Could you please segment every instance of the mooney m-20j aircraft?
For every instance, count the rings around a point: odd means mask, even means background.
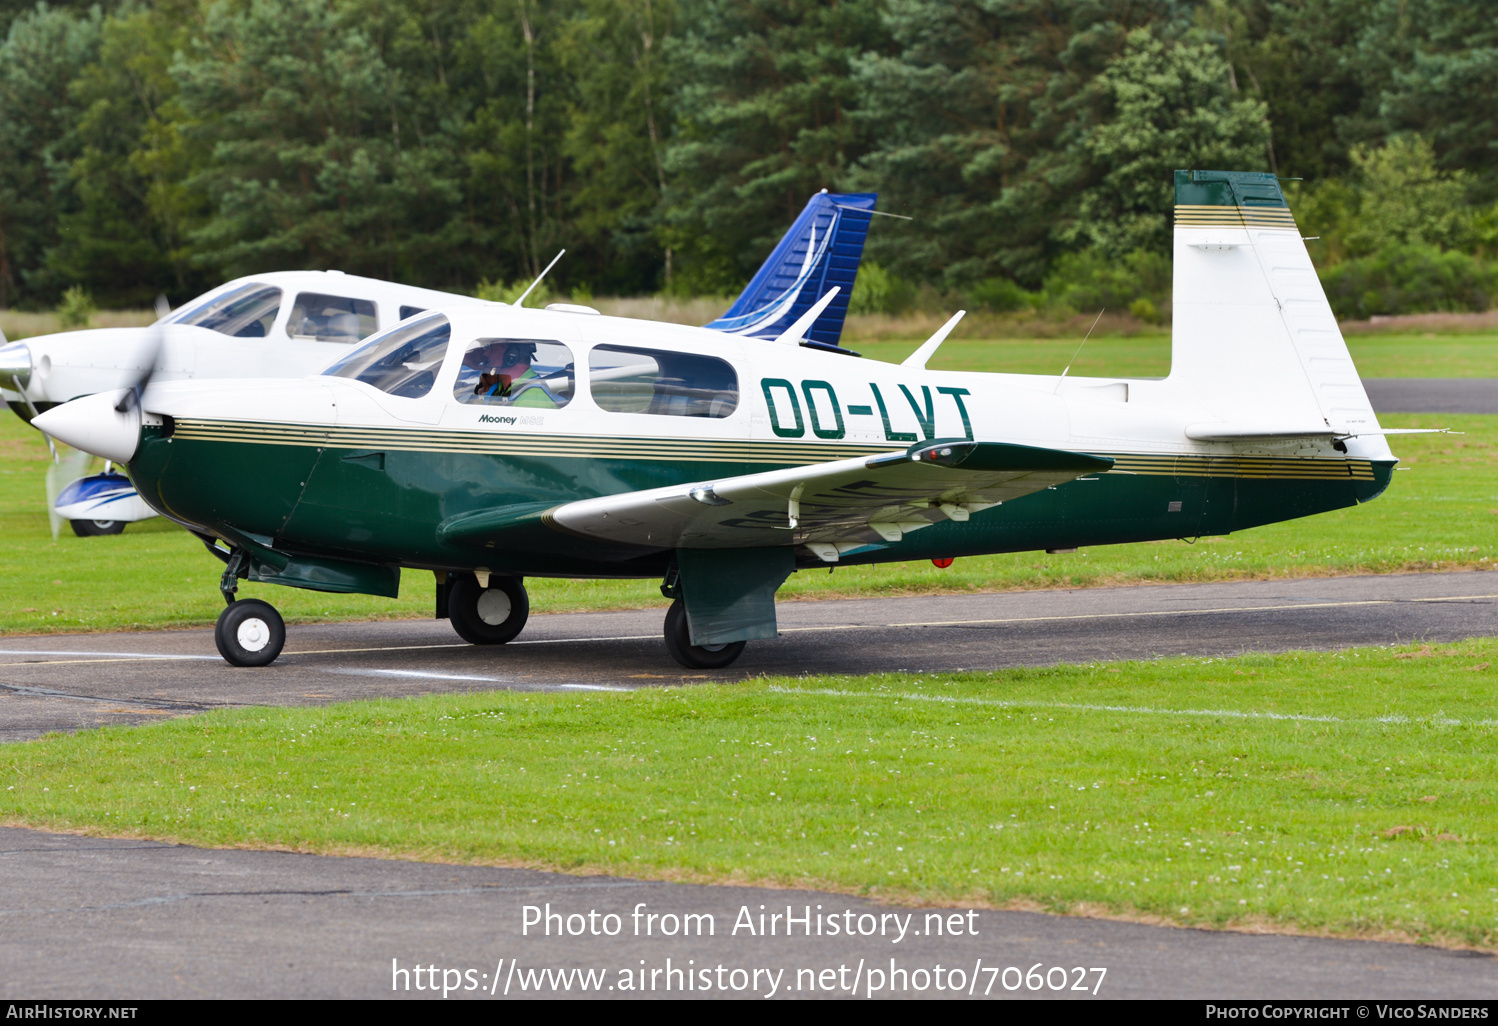
[[[493,306],[473,298],[330,271],[291,271],[254,275],[230,281],[170,312],[150,327],[91,329],[35,337],[7,346],[0,336],[0,395],[23,420],[73,398],[135,385],[148,372],[153,380],[300,377],[320,369],[368,336],[428,309],[448,310],[463,305]],[[876,196],[872,194],[829,194],[824,190],[813,197],[734,304],[708,327],[731,334],[772,337],[785,329],[831,287],[840,286],[839,299],[825,308],[805,335],[811,345],[836,349]],[[106,468],[104,473],[74,481],[57,496],[56,510],[81,535],[116,534],[129,523],[157,515],[139,498],[128,479]]]
[[[1369,501],[1385,489],[1395,464],[1275,177],[1266,173],[1177,172],[1171,370],[1164,380],[1132,380],[931,371],[925,366],[956,318],[900,365],[864,360],[806,339],[813,322],[839,295],[830,287],[772,338],[562,311],[463,306],[420,315],[369,339],[317,375],[294,381],[154,381],[140,393],[122,390],[69,402],[35,418],[45,432],[127,466],[145,501],[199,534],[226,563],[220,586],[229,603],[215,633],[221,653],[234,665],[266,665],[281,651],[285,627],[269,603],[233,599],[240,578],[315,589],[395,596],[402,569],[435,572],[438,609],[469,642],[499,644],[514,638],[527,619],[525,577],[659,578],[672,603],[664,621],[667,648],[680,664],[701,669],[729,665],[748,641],[776,636],[774,592],[797,569],[1220,534]]]

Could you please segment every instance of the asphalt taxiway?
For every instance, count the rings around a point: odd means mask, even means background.
[[[425,985],[446,980],[460,987],[447,997],[493,1000],[533,997],[948,998],[1213,998],[1498,999],[1498,975],[1492,955],[1408,945],[1194,930],[1020,912],[878,906],[845,895],[731,886],[698,886],[506,869],[191,847],[0,829],[0,999],[388,997],[443,999]],[[773,936],[759,934],[761,908],[822,924],[822,936],[786,935],[783,917]],[[527,904],[545,912],[548,904],[557,919],[550,938],[525,925]],[[824,923],[833,914],[860,934],[829,936]],[[702,935],[680,936],[682,916],[707,914],[713,921],[691,920]],[[576,970],[592,970],[596,984],[584,989]],[[557,936],[570,925],[582,936]],[[742,929],[745,909],[755,933]]]
[[[1439,379],[1435,378],[1379,379],[1364,378],[1363,384],[1375,411],[1379,413],[1405,412],[1498,414],[1498,378]]]
[[[51,730],[74,730],[109,723],[135,723],[229,706],[264,704],[316,704],[355,699],[503,689],[634,688],[773,675],[993,669],[1019,665],[1338,647],[1416,641],[1445,641],[1498,633],[1498,572],[1466,572],[780,603],[780,638],[750,644],[737,664],[718,673],[683,671],[670,660],[661,638],[662,610],[536,615],[516,641],[501,647],[474,647],[460,641],[445,620],[291,626],[285,653],[271,667],[243,670],[221,662],[208,630],[0,638],[0,741],[26,740]]]
[[[990,988],[989,997],[1084,997],[1070,990],[1075,969],[1107,968],[1098,997],[1498,999],[1492,956],[1404,945],[1191,930],[1018,912],[979,911],[977,935],[842,938],[726,935],[742,909],[814,908],[877,917],[929,910],[882,907],[836,895],[739,887],[708,887],[514,870],[268,852],[228,851],[0,828],[0,997],[433,997],[431,990],[392,990],[392,969],[427,966],[473,972],[478,984],[450,997],[584,996],[574,975],[570,991],[522,987],[536,970],[605,970],[604,988],[624,970],[708,969],[728,990],[689,991],[685,996],[766,996],[771,972],[782,969],[776,997],[846,997],[855,977],[867,992],[873,968],[926,969],[929,989],[897,996],[953,997],[934,988],[934,965],[960,969],[975,992],[1020,979],[1010,969],[1066,969],[1066,991]],[[660,638],[661,610],[536,616],[518,640],[498,649],[467,646],[441,621],[292,626],[285,655],[268,669],[231,669],[216,656],[208,630],[0,638],[0,738],[20,742],[47,731],[136,722],[236,705],[301,704],[455,691],[681,686],[767,674],[988,669],[1027,664],[1450,640],[1498,633],[1498,572],[1465,572],[905,598],[782,603],[780,639],[752,644],[738,664],[721,674],[685,673],[671,663]],[[615,913],[625,925],[639,903],[664,914],[711,913],[718,931],[709,937],[521,936],[524,908],[550,903],[554,911]],[[733,969],[766,971],[739,991]],[[654,997],[684,996],[650,974]]]

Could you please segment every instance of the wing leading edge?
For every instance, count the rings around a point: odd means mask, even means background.
[[[1112,459],[1073,452],[1008,444],[939,439],[884,454],[581,500],[543,510],[532,506],[467,515],[441,529],[445,541],[486,547],[499,542],[509,526],[540,521],[549,527],[613,545],[654,550],[756,548],[802,545],[828,563],[865,546],[898,541],[906,534],[946,519],[966,521],[973,513],[1113,466]]]

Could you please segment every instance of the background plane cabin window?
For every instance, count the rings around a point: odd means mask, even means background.
[[[465,354],[454,387],[455,398],[466,404],[555,409],[568,405],[575,391],[575,372],[571,350],[559,342],[543,340],[482,338],[474,341]]]
[[[402,305],[399,309],[400,320],[404,320],[419,313],[425,312],[425,308],[421,308],[407,305]]]
[[[325,375],[346,377],[365,382],[394,396],[420,398],[429,394],[442,363],[450,339],[450,324],[445,316],[435,314],[397,327],[375,336],[324,371]]]
[[[280,308],[282,291],[277,287],[253,283],[249,283],[212,298],[171,318],[168,323],[201,326],[232,337],[266,337]]]
[[[291,310],[286,326],[286,333],[294,338],[336,343],[352,344],[366,338],[378,329],[376,307],[373,301],[312,293],[299,293]]]
[[[589,361],[589,383],[594,400],[604,411],[716,418],[728,417],[738,404],[738,381],[733,367],[725,361],[712,357],[656,350],[600,345],[591,350]]]

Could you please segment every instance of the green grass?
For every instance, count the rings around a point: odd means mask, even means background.
[[[1094,337],[1078,350],[1079,338],[1035,339],[952,339],[943,344],[930,364],[932,369],[1058,375],[1076,355],[1070,374],[1081,376],[1164,377],[1170,370],[1170,340],[1168,334]],[[1373,378],[1437,377],[1498,377],[1498,335],[1374,334],[1348,336],[1348,345],[1361,376]],[[913,338],[905,340],[849,343],[866,357],[891,362],[900,362],[924,340]]]
[[[623,873],[639,877],[823,887],[894,901],[968,902],[1153,918],[1214,928],[1258,923],[1323,934],[1401,937],[1493,948],[1498,942],[1498,806],[1498,639],[1441,646],[1059,667],[987,673],[753,680],[744,684],[612,693],[497,693],[351,703],[319,708],[255,708],[211,713],[142,727],[112,727],[0,748],[0,819],[17,824],[182,842]]]
[[[1014,589],[1488,567],[1498,560],[1498,416],[1399,415],[1383,418],[1393,426],[1447,426],[1467,434],[1398,437],[1394,446],[1406,465],[1384,496],[1366,505],[1189,544],[1177,541],[1098,547],[1063,556],[1029,552],[960,559],[946,571],[923,562],[797,573],[780,590],[782,599],[928,594]],[[117,537],[78,539],[66,528],[54,543],[44,513],[47,454],[39,435],[11,417],[0,417],[0,634],[210,625],[223,607],[216,588],[221,567],[191,536],[160,518],[131,526]],[[432,577],[413,570],[404,574],[399,600],[330,594],[244,583],[240,594],[266,598],[292,621],[431,616]],[[532,578],[527,583],[535,612],[664,606],[655,581],[556,581]]]
[[[1437,378],[1498,377],[1498,335],[1389,335],[1349,336],[1348,341],[1352,356],[1361,376],[1385,378]]]

